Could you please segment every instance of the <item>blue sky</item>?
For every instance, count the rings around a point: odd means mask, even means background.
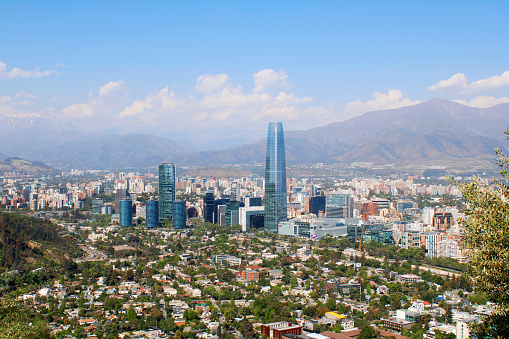
[[[415,2],[391,1],[156,1],[146,2],[136,1],[39,2],[12,1],[0,6],[0,114],[15,116],[50,116],[89,131],[110,131],[120,133],[149,133],[192,142],[204,148],[228,146],[255,140],[264,135],[268,121],[283,121],[286,129],[306,129],[349,118],[371,110],[400,107],[439,97],[478,107],[486,107],[509,101],[509,47],[508,2],[438,1]]]

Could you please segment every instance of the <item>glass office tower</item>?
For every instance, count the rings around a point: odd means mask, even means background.
[[[125,227],[133,226],[132,225],[132,203],[131,199],[124,199],[120,201],[120,226]]]
[[[164,163],[159,166],[159,220],[173,220],[173,203],[175,200],[175,166],[170,163]]]
[[[146,224],[147,228],[154,228],[158,227],[159,219],[159,205],[157,200],[148,200],[146,203]]]
[[[185,201],[174,201],[173,208],[174,206],[173,225],[174,229],[184,229],[186,226],[186,206]]]
[[[270,122],[268,130],[266,159],[265,180],[265,210],[264,229],[270,232],[277,233],[278,229],[278,223],[287,220],[287,197],[286,174],[285,148],[284,143],[283,127],[281,122]]]

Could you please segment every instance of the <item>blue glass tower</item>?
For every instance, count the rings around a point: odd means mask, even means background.
[[[279,222],[287,220],[287,197],[286,174],[285,148],[284,141],[283,127],[281,122],[270,122],[268,129],[266,161],[265,178],[265,210],[264,229],[270,232],[277,233]]]
[[[159,217],[158,205],[158,201],[156,200],[148,200],[146,203],[146,224],[147,228],[154,228],[158,227]]]
[[[173,208],[174,206],[173,217],[173,227],[176,229],[184,229],[186,226],[186,208],[185,201],[174,201]]]
[[[120,217],[119,215],[120,221],[120,226],[127,227],[132,226],[132,201],[129,199],[124,199],[120,201]]]
[[[175,200],[175,165],[168,163],[164,163],[159,166],[159,220],[173,220],[173,204]]]

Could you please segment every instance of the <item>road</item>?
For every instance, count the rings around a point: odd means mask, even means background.
[[[86,258],[76,260],[77,263],[88,261],[99,261],[106,260],[107,258],[106,254],[100,251],[86,247],[85,245],[79,245],[81,249],[88,253]]]

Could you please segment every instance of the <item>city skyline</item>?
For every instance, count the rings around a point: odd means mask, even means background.
[[[0,16],[0,28],[7,33],[0,48],[0,115],[12,117],[52,117],[60,123],[90,132],[143,133],[165,136],[195,144],[205,149],[216,149],[260,139],[264,134],[264,125],[269,121],[284,121],[287,131],[317,127],[333,121],[341,121],[368,111],[406,106],[438,97],[477,107],[485,107],[509,101],[506,91],[509,84],[509,74],[505,59],[508,47],[503,42],[508,30],[505,19],[508,4],[500,1],[480,4],[458,2],[414,4],[357,2],[353,4],[326,1],[319,4],[296,2],[246,4],[229,2],[213,6],[204,2],[196,6],[181,3],[151,4],[89,2],[85,5],[58,3],[50,7],[45,4],[32,3],[29,10],[21,3],[6,3]],[[227,137],[222,134],[225,127],[231,131]]]

